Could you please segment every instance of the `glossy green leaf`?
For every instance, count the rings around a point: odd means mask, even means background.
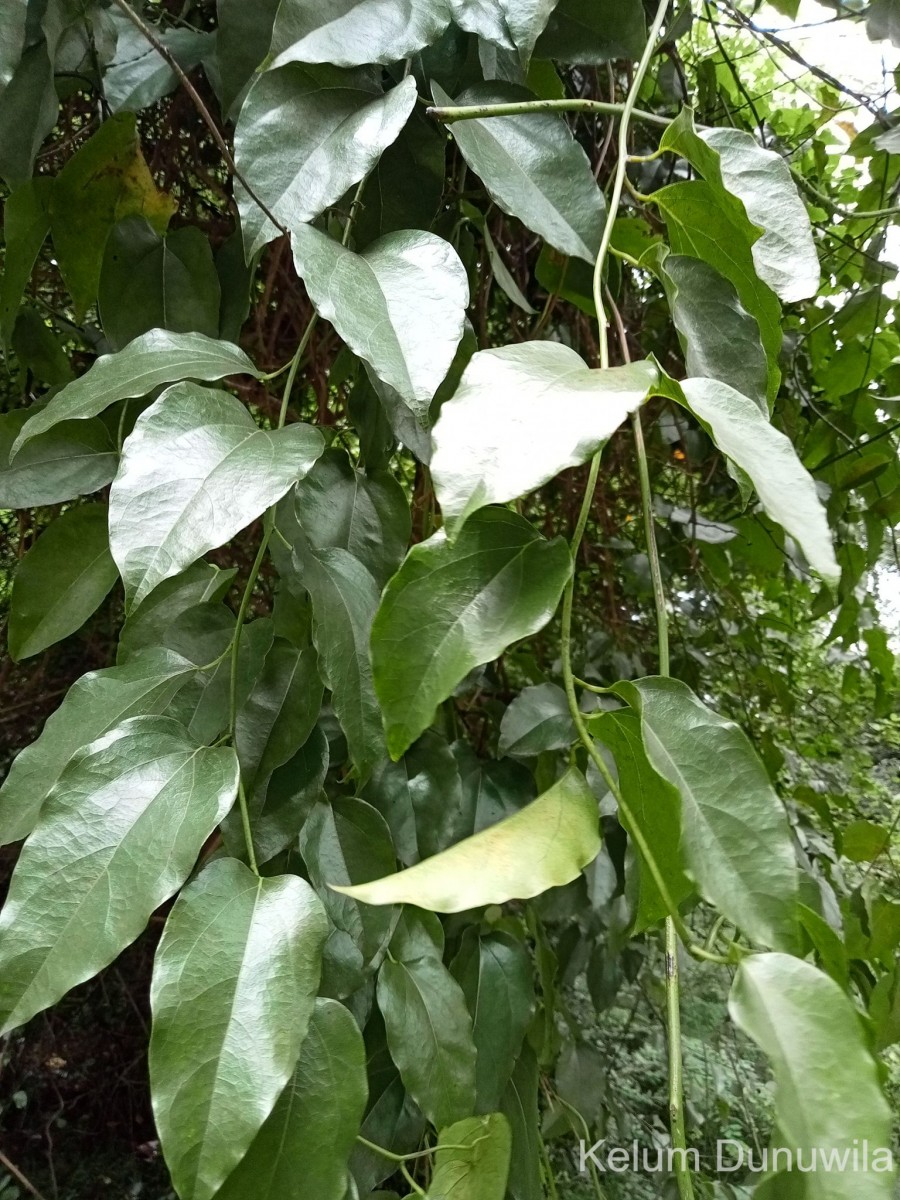
[[[645,399],[657,378],[656,368],[648,361],[605,370],[590,370],[579,355],[566,346],[550,341],[524,343],[476,353],[467,365],[456,393],[443,405],[433,433],[432,473],[447,528],[454,535],[468,516],[485,505],[511,500],[540,486],[566,468],[586,462]]]
[[[437,40],[448,24],[450,14],[443,0],[401,0],[386,7],[377,0],[335,0],[327,11],[313,0],[282,0],[276,19],[271,45],[272,67],[292,62],[311,63],[333,63],[339,66],[352,66],[374,62],[388,64],[406,58]]]
[[[169,917],[155,958],[151,994],[153,1020],[149,1066],[154,1113],[163,1151],[176,1189],[182,1200],[209,1200],[237,1165],[273,1109],[297,1062],[315,1004],[327,925],[320,901],[306,882],[294,874],[261,879],[234,858],[210,863],[182,892]]]
[[[772,787],[765,768],[743,731],[705,706],[685,684],[673,679],[653,677],[614,685],[614,689],[640,714],[642,738],[649,762],[662,777],[679,790],[682,804],[682,845],[685,865],[704,897],[755,940],[765,945],[793,950],[797,943],[798,874],[785,809]]]
[[[505,49],[516,49],[523,64],[527,64],[538,38],[543,31],[556,4],[555,0],[475,0],[452,0],[450,5],[454,20],[461,28]]]
[[[85,505],[68,510],[51,523],[21,560],[13,583],[8,630],[9,652],[15,662],[34,655],[77,630],[99,606],[118,578],[110,553],[106,505]]]
[[[51,230],[55,254],[63,277],[71,293],[77,319],[96,298],[106,240],[115,222],[131,215],[143,215],[162,233],[176,207],[175,201],[158,190],[142,154],[134,114],[120,112],[102,123],[95,134],[69,158],[56,180],[50,198]]]
[[[30,442],[10,461],[10,453],[23,427],[32,415],[30,410],[19,409],[0,415],[0,508],[28,508],[59,503],[97,490],[111,481],[118,466],[118,457],[107,427],[99,420],[62,423]]]
[[[379,972],[377,986],[378,1005],[384,1020],[391,1056],[408,1091],[431,1122],[440,1129],[474,1112],[476,1055],[471,1021],[461,989],[441,961],[439,953],[433,951],[414,958],[394,957],[385,960]]]
[[[614,757],[620,788],[632,819],[649,848],[672,902],[677,906],[692,894],[693,889],[685,874],[681,845],[682,833],[681,797],[677,787],[653,768],[644,747],[639,717],[626,710],[621,710],[590,719],[591,732],[610,749]],[[654,925],[669,914],[652,874],[635,842],[635,852],[640,860],[634,933],[638,933]],[[620,809],[619,819],[630,832],[630,821]]]
[[[328,741],[320,726],[316,726],[303,745],[289,761],[272,773],[261,795],[258,789],[252,800],[251,813],[254,846],[259,863],[265,863],[295,842],[316,801],[320,797],[330,762]]]
[[[89,744],[68,766],[45,803],[37,825],[20,856],[0,919],[0,1029],[5,1032],[21,1024],[107,965],[143,931],[153,911],[179,888],[193,868],[203,843],[233,803],[237,787],[237,759],[232,749],[200,747],[175,720],[165,717],[134,717]]]
[[[99,284],[99,312],[105,334],[115,349],[120,349],[137,337],[155,328],[184,333],[195,331],[215,338],[219,329],[220,287],[209,241],[199,228],[187,225],[161,237],[143,217],[130,217],[114,226],[107,242]]]
[[[40,737],[16,756],[0,791],[0,845],[19,840],[31,832],[46,797],[76,753],[131,716],[165,713],[174,696],[195,673],[194,665],[170,650],[150,649],[129,660],[127,664],[88,673],[75,682],[57,710],[48,718]]]
[[[535,52],[539,57],[587,65],[601,65],[611,60],[622,58],[637,60],[643,51],[647,38],[646,22],[641,0],[560,0],[551,14],[545,32],[538,42]]]
[[[354,74],[345,75],[332,69],[311,69],[296,64],[259,76],[243,104],[235,133],[235,155],[238,168],[273,215],[292,231],[316,217],[337,201],[375,165],[381,152],[397,138],[415,104],[415,83],[411,76],[385,95]],[[248,256],[276,236],[278,230],[238,184],[236,192]]]
[[[547,683],[524,689],[507,708],[501,721],[498,748],[500,754],[524,757],[535,756],[543,752],[568,748],[577,737],[565,692],[556,684]]]
[[[499,1106],[521,1049],[526,1030],[534,1009],[535,995],[531,960],[523,944],[511,935],[501,931],[479,936],[477,930],[470,928],[464,935],[459,952],[451,965],[451,971],[462,988],[473,1023],[473,1036],[477,1052],[476,1073],[476,1099],[478,1112],[485,1113],[494,1112]]]
[[[438,213],[443,193],[448,140],[443,130],[420,108],[416,107],[398,136],[384,151],[367,179],[364,191],[364,203],[358,209],[353,224],[353,239],[357,248],[363,247],[380,236],[397,230],[430,229]],[[408,186],[411,179],[415,179],[415,187]]]
[[[26,43],[27,19],[27,5],[25,0],[16,0],[11,4],[7,5],[3,15],[3,36],[0,48],[0,91],[4,90],[11,80],[18,65]]]
[[[295,265],[319,314],[331,322],[351,349],[418,414],[425,415],[439,386],[450,367],[463,334],[469,291],[465,268],[450,243],[428,232],[400,231],[384,236],[357,254],[308,225],[302,225],[291,232]]]
[[[243,0],[217,0],[216,7],[217,23],[215,52],[219,78],[218,93],[224,117],[234,118],[258,68],[268,54],[275,16],[281,0],[257,0],[251,7]]]
[[[115,56],[103,74],[104,95],[112,111],[140,111],[175,90],[179,83],[178,77],[161,55],[127,17],[114,12],[112,16],[115,23],[117,35]],[[174,27],[157,36],[182,69],[189,73],[199,63],[207,48],[211,35],[191,29]]]
[[[8,346],[19,305],[28,283],[35,263],[50,227],[49,204],[53,181],[46,177],[35,177],[13,191],[5,201],[3,220],[4,248],[4,266],[0,284],[0,343],[4,349]]]
[[[442,531],[413,548],[386,588],[372,628],[372,659],[376,693],[381,703],[390,755],[397,759],[431,723],[436,709],[471,669],[498,656],[511,643],[538,631],[553,615],[572,565],[564,540],[545,541],[524,518],[501,508],[481,510],[470,518],[455,542],[449,542]]]
[[[505,1200],[511,1147],[511,1132],[506,1118],[498,1111],[484,1116],[468,1118],[442,1130],[439,1136],[434,1159],[434,1172],[427,1193],[427,1200]]]
[[[480,177],[494,202],[504,211],[517,218],[562,253],[594,263],[607,214],[603,196],[593,176],[587,156],[575,140],[563,118],[550,113],[458,121],[449,128],[470,168]],[[436,85],[432,86],[436,105],[496,104],[538,99],[525,88],[491,82],[470,88],[455,101]]]
[[[227,654],[205,679],[194,683],[178,697],[176,715],[201,742],[210,743],[219,737],[230,724],[231,658]],[[228,647],[234,630],[234,618],[227,609],[213,605],[206,605],[191,611],[178,620],[166,636],[176,650],[190,652],[194,658],[202,658],[205,665],[220,657]],[[270,618],[260,618],[245,625],[240,642],[236,676],[236,700],[238,711],[245,704],[262,670],[273,641],[274,625]],[[211,635],[208,647],[204,648],[203,634],[208,630]]]
[[[544,1189],[541,1180],[541,1138],[538,1113],[538,1065],[532,1049],[526,1042],[500,1104],[500,1110],[507,1119],[512,1135],[512,1152],[509,1165],[509,1193],[512,1200],[544,1200]]]
[[[671,248],[676,255],[698,258],[710,265],[734,286],[745,310],[756,319],[768,362],[767,392],[770,404],[774,401],[781,377],[778,362],[782,346],[781,309],[777,296],[757,273],[752,251],[756,230],[737,203],[723,206],[712,186],[705,181],[696,180],[664,187],[653,194],[654,203],[660,208],[665,219]]]
[[[203,560],[193,564],[184,572],[162,583],[137,611],[128,618],[119,635],[117,660],[120,664],[143,649],[167,643],[168,634],[177,620],[190,609],[222,600],[236,575],[236,568],[223,570]]]
[[[100,357],[85,374],[57,393],[46,407],[35,412],[13,447],[16,454],[31,439],[64,421],[94,417],[119,400],[144,396],[160,386],[183,379],[217,380],[232,374],[258,374],[245,353],[229,343],[214,340],[197,333],[177,334],[161,330],[153,330],[136,339],[120,352]]]
[[[880,1087],[878,1066],[871,1055],[859,1015],[838,984],[807,962],[782,954],[762,954],[743,959],[736,975],[728,1005],[733,1020],[770,1058],[775,1078],[775,1128],[768,1158],[774,1169],[756,1191],[769,1200],[842,1200],[852,1194],[855,1200],[891,1200],[896,1173],[891,1148],[891,1112]],[[796,1169],[787,1172],[785,1150],[790,1152]]]
[[[365,1049],[357,1024],[347,1009],[335,1000],[317,999],[294,1074],[247,1153],[216,1196],[216,1200],[302,1200],[344,1200],[347,1184],[347,1165],[368,1095]]]
[[[372,905],[406,903],[437,912],[457,912],[485,905],[502,904],[512,899],[526,899],[573,880],[598,853],[600,844],[597,804],[582,775],[571,767],[563,777],[527,807],[452,847],[401,872],[355,887],[334,887],[338,891]]]
[[[379,963],[393,931],[396,915],[387,910],[373,909],[328,889],[328,883],[338,879],[349,884],[362,882],[394,869],[394,854],[387,826],[378,812],[365,802],[355,798],[343,797],[330,802],[323,797],[313,807],[300,835],[299,847],[311,880],[323,899],[331,926],[325,951],[326,962],[323,984],[331,994],[343,997],[356,990]]]
[[[409,541],[411,522],[409,504],[401,486],[388,471],[364,472],[354,467],[347,453],[337,447],[326,451],[293,492],[294,514],[310,544],[317,549],[340,547],[347,551],[367,568],[381,587],[400,565]]]
[[[819,498],[815,482],[802,464],[787,436],[773,426],[754,401],[724,383],[706,379],[688,379],[677,385],[675,395],[702,424],[720,450],[751,479],[766,513],[797,541],[812,568],[828,583],[836,584],[840,577],[824,506]]]
[[[658,256],[658,269],[666,290],[672,315],[684,353],[687,376],[713,379],[725,383],[753,399],[767,416],[768,367],[766,353],[761,341],[759,323],[743,306],[734,286],[713,267],[699,259],[684,255],[663,253]]]
[[[112,553],[123,579],[129,608],[134,610],[158,583],[180,572],[205,553],[227,541],[284,495],[310,468],[325,448],[321,433],[309,426],[297,423],[275,431],[261,430],[241,402],[224,392],[187,383],[172,386],[140,416],[124,447],[120,468],[110,492],[110,536]]]
[[[59,102],[54,80],[52,56],[53,47],[42,38],[25,49],[11,79],[0,95],[0,175],[11,189],[26,185],[32,172],[36,156],[45,138],[55,126],[59,109]]]
[[[498,760],[478,758],[466,741],[456,741],[451,749],[458,765],[463,792],[462,808],[466,836],[480,831],[525,807],[536,798],[537,793],[533,774],[526,766],[510,758]]]
[[[688,159],[702,174],[722,203],[732,203],[735,198],[759,233],[753,240],[752,255],[758,276],[785,302],[795,302],[815,295],[820,282],[820,270],[808,214],[791,176],[787,162],[776,152],[762,148],[751,134],[735,128],[695,129],[692,110],[685,108],[663,134],[660,144]]]
[[[382,757],[384,744],[380,712],[374,691],[369,653],[369,638],[379,596],[377,584],[365,567],[346,550],[331,546],[318,551],[306,546],[299,556],[299,576],[310,595],[313,611],[313,637],[318,653],[323,680],[332,693],[332,703],[346,735],[354,762],[363,770]]]

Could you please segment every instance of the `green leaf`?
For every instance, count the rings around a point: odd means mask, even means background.
[[[653,677],[615,684],[613,689],[639,713],[644,746],[651,766],[680,792],[682,804],[682,846],[685,864],[705,898],[752,938],[763,944],[793,950],[797,943],[798,876],[789,827],[783,805],[773,790],[765,768],[742,730],[705,706],[685,684],[673,679]]]
[[[99,357],[87,372],[57,393],[46,407],[34,413],[12,449],[15,455],[31,439],[64,421],[95,417],[117,401],[146,395],[158,387],[182,379],[216,380],[232,374],[248,374],[258,377],[256,369],[244,353],[230,343],[214,340],[197,333],[179,334],[161,330],[153,330],[136,339],[120,352]]]
[[[383,712],[390,756],[397,759],[432,722],[436,707],[447,697],[470,670],[499,656],[511,643],[539,631],[553,615],[572,566],[568,548],[561,538],[548,542],[522,517],[501,508],[482,509],[470,518],[453,544],[442,531],[412,549],[399,570],[386,587],[372,629],[372,658],[375,687]]]
[[[106,505],[88,505],[69,509],[50,524],[20,561],[13,584],[9,621],[9,652],[14,662],[34,655],[77,630],[99,606],[118,578],[109,550]]]
[[[500,754],[525,757],[535,756],[546,751],[566,749],[576,740],[577,735],[565,692],[555,684],[547,683],[525,688],[507,708],[501,721],[498,748]]]
[[[646,22],[641,0],[560,0],[551,15],[545,32],[538,42],[536,51],[537,57],[564,62],[598,66],[619,58],[639,60],[647,40]]]
[[[778,362],[782,345],[781,308],[776,295],[758,275],[752,254],[752,249],[756,231],[737,202],[723,206],[711,184],[695,180],[667,186],[653,193],[653,201],[661,210],[666,222],[671,248],[676,255],[697,257],[716,270],[735,287],[744,309],[757,321],[768,362],[767,394],[770,404],[774,402],[781,376]]]
[[[571,767],[563,777],[527,807],[452,847],[401,872],[356,887],[333,886],[335,890],[372,905],[406,903],[437,912],[458,912],[486,905],[504,903],[512,899],[526,899],[576,879],[581,869],[595,858],[600,848],[597,804],[581,773]]]
[[[212,743],[228,727],[230,711],[231,667],[230,655],[226,655],[206,681],[185,690],[178,700],[178,718],[187,725],[192,735],[205,743]],[[197,637],[209,623],[213,646],[200,654],[206,664],[223,654],[233,636],[234,618],[227,609],[219,613],[216,606],[207,606],[213,612],[206,614],[199,608],[184,616],[171,630],[168,638],[177,650],[188,650],[195,646],[202,651],[202,641]],[[245,624],[238,653],[236,698],[238,710],[244,705],[261,671],[273,641],[274,625],[270,618],[261,618]],[[214,625],[209,619],[214,612],[218,619]],[[177,635],[180,631],[184,634],[184,643]]]
[[[493,1112],[485,1116],[468,1118],[440,1131],[434,1159],[434,1173],[427,1192],[427,1200],[504,1200],[510,1161],[511,1137],[509,1124],[501,1113]]]
[[[44,140],[54,127],[59,111],[59,102],[54,80],[52,53],[55,48],[42,39],[26,48],[9,83],[0,95],[0,174],[10,188],[23,187],[31,176],[36,156]]]
[[[35,177],[15,190],[5,201],[3,221],[4,245],[4,266],[0,284],[0,344],[4,349],[8,347],[17,311],[37,258],[50,227],[49,203],[53,181],[46,177]]]
[[[289,761],[272,773],[260,798],[254,797],[252,817],[253,839],[258,862],[266,863],[295,842],[316,800],[320,797],[329,765],[329,743],[321,727],[317,726],[303,745]]]
[[[388,471],[364,472],[355,468],[345,450],[333,448],[326,451],[305,478],[293,490],[294,515],[310,544],[318,550],[328,547],[340,547],[347,551],[367,568],[381,587],[400,565],[409,541],[411,520],[408,500],[400,485]]]
[[[476,1071],[477,1110],[485,1114],[498,1108],[518,1057],[535,1004],[535,995],[531,960],[522,943],[507,933],[500,931],[480,936],[475,928],[469,928],[464,935],[460,950],[451,965],[451,971],[462,988],[473,1023],[473,1036],[477,1052]]]
[[[133,717],[85,747],[67,767],[45,803],[37,825],[19,857],[0,919],[0,1031],[8,1032],[59,1000],[67,991],[104,968],[143,931],[153,911],[179,889],[194,866],[201,847],[233,802],[237,787],[237,759],[232,749],[201,747],[171,717]]]
[[[292,232],[334,204],[375,165],[382,151],[395,140],[415,105],[415,81],[411,76],[384,95],[357,75],[292,65],[277,71],[268,71],[256,80],[242,107],[235,133],[236,165],[269,210]],[[276,236],[278,231],[238,182],[236,192],[248,256]]]
[[[387,7],[378,0],[332,0],[331,6],[325,11],[313,0],[282,0],[276,19],[270,52],[273,57],[270,66],[278,67],[286,63],[332,63],[344,67],[373,63],[393,63],[408,57],[437,41],[449,22],[449,12],[443,0],[398,0]]]
[[[223,570],[204,560],[193,564],[183,573],[163,582],[135,613],[126,621],[119,636],[117,660],[120,664],[142,649],[166,643],[167,636],[174,623],[189,609],[219,601],[225,596],[236,574],[236,568]]]
[[[110,492],[110,537],[112,553],[122,575],[129,609],[134,609],[163,580],[179,573],[208,551],[222,545],[284,495],[293,483],[308,471],[324,449],[324,437],[313,427],[297,423],[275,431],[260,430],[242,403],[224,392],[187,383],[174,385],[141,414],[125,443],[120,468]]]
[[[523,808],[537,797],[533,773],[522,764],[511,759],[492,760],[479,759],[465,741],[457,741],[451,749],[458,764],[463,791],[463,810],[466,836],[478,832]]]
[[[441,850],[470,831],[465,828],[463,798],[459,769],[455,757],[444,739],[433,731],[426,731],[398,762],[382,762],[374,771],[364,793],[365,798],[381,812],[390,828],[397,856],[404,865],[410,865]]]
[[[274,1108],[297,1063],[315,1002],[327,925],[320,901],[306,882],[294,874],[262,879],[232,858],[210,863],[182,892],[170,914],[154,962],[151,996],[153,1019],[149,1068],[154,1113],[164,1155],[181,1200],[210,1200],[242,1158]]]
[[[12,765],[0,791],[0,845],[20,840],[31,833],[45,799],[69,763],[78,751],[130,717],[165,712],[176,694],[195,673],[194,665],[170,650],[152,649],[130,659],[127,664],[88,673],[75,682],[59,707],[48,719],[39,738],[19,753]]]
[[[900,7],[897,0],[872,0],[866,15],[866,30],[870,40],[875,41],[890,40],[895,47],[900,45]]]
[[[118,466],[118,457],[107,427],[99,420],[63,423],[27,444],[10,464],[10,452],[23,427],[32,415],[30,410],[20,409],[0,415],[0,508],[29,508],[60,503],[97,490],[111,481]]]
[[[443,406],[433,434],[432,475],[448,532],[454,536],[468,516],[485,505],[511,500],[542,485],[564,469],[586,462],[645,399],[658,378],[656,368],[648,361],[605,370],[591,370],[574,350],[555,342],[534,341],[476,353],[467,365],[456,393]]]
[[[699,259],[683,255],[656,251],[659,273],[665,287],[674,323],[683,349],[687,375],[717,380],[729,385],[755,401],[767,417],[768,367],[766,353],[761,341],[759,323],[743,306],[734,286],[713,267]]]
[[[681,155],[700,171],[721,205],[743,212],[757,232],[753,238],[752,255],[757,274],[783,302],[794,302],[815,296],[820,283],[820,270],[808,214],[785,161],[778,153],[762,148],[751,134],[735,128],[695,129],[692,110],[685,108],[663,134],[659,145]]]
[[[518,49],[521,63],[526,66],[531,57],[536,41],[543,31],[556,4],[555,0],[460,0],[449,0],[454,22],[461,28],[504,49]]]
[[[31,373],[36,379],[55,387],[61,386],[72,380],[73,375],[66,352],[47,319],[31,306],[20,309],[15,322],[12,337],[12,348],[21,368]]]
[[[537,310],[532,306],[522,292],[513,276],[505,264],[492,238],[488,224],[483,221],[481,229],[493,276],[495,281],[510,301],[530,315],[535,315]]]
[[[808,963],[783,954],[759,954],[744,959],[737,972],[728,1005],[733,1021],[770,1057],[775,1077],[775,1128],[768,1160],[777,1169],[756,1188],[756,1194],[769,1200],[843,1200],[851,1193],[855,1200],[890,1200],[893,1194],[895,1170],[891,1148],[891,1112],[879,1085],[879,1069],[870,1053],[858,1013],[837,983]],[[773,1157],[778,1146],[791,1153],[796,1170],[785,1172],[786,1153]],[[867,1164],[862,1163],[861,1147],[867,1146]],[[809,1170],[815,1153],[818,1160],[816,1170]],[[806,1172],[797,1174],[798,1162]],[[840,1104],[829,1102],[839,1096]]]
[[[420,417],[426,416],[432,400],[451,364],[464,332],[465,310],[470,298],[464,266],[450,243],[428,232],[400,231],[383,236],[358,255],[307,224],[292,230],[294,263],[319,314],[331,322],[342,338],[385,384],[393,388]]]
[[[841,833],[840,846],[844,856],[855,862],[872,862],[890,849],[891,839],[891,830],[881,825],[862,819],[850,823]]]
[[[257,0],[251,7],[243,0],[217,0],[216,9],[217,21],[215,53],[220,81],[218,90],[223,116],[234,119],[258,68],[268,54],[276,12],[281,0]]]
[[[654,861],[673,903],[677,906],[692,894],[693,889],[685,874],[681,846],[682,840],[681,797],[676,786],[658,773],[651,764],[644,746],[639,717],[626,709],[593,717],[590,722],[591,732],[610,749],[615,760],[619,787],[628,806],[630,815],[651,851]],[[634,932],[638,933],[654,925],[668,915],[668,909],[636,843],[635,850],[640,862]],[[618,818],[630,833],[630,823],[621,809]]]
[[[163,57],[127,17],[114,11],[112,15],[116,30],[116,54],[103,75],[103,91],[112,112],[141,110],[174,91],[179,84],[178,77]],[[201,61],[212,35],[186,28],[172,28],[156,35],[185,72],[190,72]]]
[[[144,215],[159,232],[164,231],[176,207],[175,201],[157,189],[141,151],[134,114],[120,112],[102,123],[96,133],[69,158],[56,180],[50,198],[51,230],[55,254],[62,274],[71,294],[78,321],[97,295],[106,240],[115,222],[131,215]]]
[[[364,192],[364,202],[359,208],[353,223],[353,236],[356,247],[363,247],[380,236],[398,230],[430,230],[440,207],[444,188],[446,153],[449,140],[443,130],[420,108],[416,107],[395,141],[385,149],[367,180]]]
[[[384,1020],[391,1056],[409,1093],[432,1123],[439,1129],[474,1112],[476,1055],[471,1022],[461,989],[441,961],[437,951],[414,958],[389,958],[382,965],[377,980],[377,1002]]]
[[[347,1184],[347,1164],[356,1139],[368,1093],[365,1050],[361,1034],[351,1013],[341,1004],[331,999],[317,999],[294,1074],[245,1156],[216,1196],[216,1200],[276,1200],[344,1200]]]
[[[508,1184],[511,1200],[544,1200],[540,1166],[541,1154],[541,1137],[539,1129],[538,1100],[539,1077],[537,1059],[527,1042],[516,1065],[500,1106],[509,1123],[512,1136],[512,1148]]]
[[[458,121],[449,129],[469,167],[480,177],[491,197],[503,211],[519,219],[563,254],[595,262],[606,218],[605,200],[594,178],[588,158],[560,116],[548,113]],[[537,100],[529,90],[513,85],[490,83],[471,87],[455,101],[435,84],[432,90],[437,105],[493,104]]]
[[[120,349],[137,337],[154,328],[167,329],[177,333],[198,332],[214,338],[219,330],[220,288],[209,240],[198,227],[186,226],[162,236],[142,217],[130,217],[114,225],[107,242],[99,284],[99,310],[104,332],[114,349]]]
[[[14,2],[6,6],[3,13],[3,36],[0,40],[0,92],[6,88],[14,75],[26,43],[27,21],[27,0],[14,0]]]
[[[344,549],[330,546],[317,551],[308,546],[294,553],[302,583],[309,591],[313,612],[313,637],[318,653],[323,680],[332,693],[332,703],[348,742],[352,759],[363,772],[384,755],[384,740],[379,706],[375,696],[369,652],[369,642],[373,619],[379,602],[378,586],[365,566]]]
[[[726,384],[706,379],[688,379],[675,386],[674,396],[700,421],[722,453],[748,476],[756,489],[765,512],[796,540],[812,568],[829,584],[836,585],[840,576],[824,507],[818,495],[815,482],[800,461],[789,439],[771,424],[755,402]]]
[[[349,884],[362,882],[394,870],[394,854],[387,825],[376,810],[358,798],[344,797],[329,802],[324,797],[314,804],[300,834],[299,847],[311,881],[321,895],[331,924],[325,955],[326,963],[323,986],[340,997],[347,996],[360,987],[378,964],[389,942],[397,915],[387,910],[373,909],[328,889],[328,881],[338,879]]]

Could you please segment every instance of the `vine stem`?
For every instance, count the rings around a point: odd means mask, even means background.
[[[615,103],[584,99],[553,99],[495,104],[452,106],[429,106],[425,113],[445,124],[451,124],[457,121],[523,115],[536,113],[587,112],[624,116],[627,103]],[[629,115],[648,123],[663,127],[670,125],[673,119],[638,109],[632,105]],[[655,39],[647,43],[652,47]]]

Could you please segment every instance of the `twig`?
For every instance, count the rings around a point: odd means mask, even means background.
[[[43,1196],[33,1184],[28,1179],[9,1159],[1,1150],[0,1153],[0,1163],[8,1173],[12,1176],[37,1200],[44,1200]]]

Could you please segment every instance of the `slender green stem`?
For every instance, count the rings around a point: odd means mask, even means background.
[[[582,112],[625,116],[626,104],[583,99],[556,99],[494,104],[455,106],[430,106],[426,113],[445,124],[451,124],[458,121],[533,114],[538,113]],[[673,119],[638,109],[632,105],[629,115],[647,123],[663,127],[670,125]],[[652,38],[648,44],[652,53],[653,43]]]
[[[686,1149],[686,1134],[684,1114],[679,972],[678,961],[678,936],[673,922],[667,919],[665,928],[666,946],[666,996],[668,1035],[669,1112],[670,1128],[673,1146],[676,1152],[673,1156],[676,1181],[681,1200],[693,1200],[694,1194]]]
[[[371,1151],[390,1161],[398,1163],[406,1162],[433,1156],[439,1150],[469,1150],[474,1146],[487,1139],[487,1135],[466,1144],[444,1144],[419,1151],[405,1154],[398,1154],[370,1141],[361,1135],[357,1135],[356,1141]]]

